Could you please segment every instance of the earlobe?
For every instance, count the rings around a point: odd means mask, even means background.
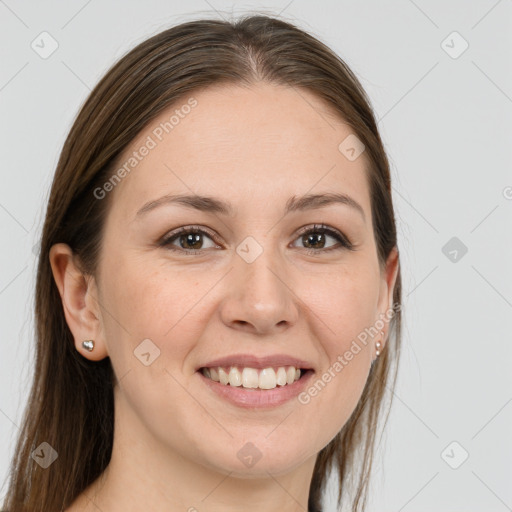
[[[61,298],[66,321],[74,339],[76,350],[88,359],[98,361],[108,356],[102,334],[99,305],[93,296],[94,280],[93,276],[85,276],[77,264],[76,257],[70,247],[62,242],[51,246],[49,257],[53,275]],[[83,341],[94,342],[84,344]],[[91,344],[94,349],[90,350]]]

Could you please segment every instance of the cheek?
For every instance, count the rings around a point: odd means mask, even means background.
[[[313,311],[319,320],[318,324],[322,331],[317,338],[322,341],[325,351],[332,361],[341,353],[349,349],[351,342],[373,325],[378,317],[377,307],[378,301],[379,284],[374,271],[370,266],[353,267],[340,269],[321,277],[313,277],[304,281],[299,296],[304,299],[305,304]]]
[[[377,319],[378,285],[371,267],[360,270],[353,268],[327,275],[314,286],[312,280],[305,282],[301,297],[307,297],[304,301],[315,314],[317,329],[316,335],[321,344],[323,356],[321,369],[311,382],[301,399],[304,406],[319,415],[333,437],[348,419],[359,401],[367,379],[372,359],[372,343],[378,340],[378,335],[374,339],[369,333],[376,332],[371,329]]]
[[[135,437],[140,424],[147,431],[151,431],[157,439],[168,445],[172,445],[183,454],[192,459],[194,450],[190,446],[190,433],[197,432],[197,425],[211,425],[212,418],[187,390],[190,377],[182,374],[182,365],[193,348],[203,328],[204,316],[201,300],[214,283],[206,276],[202,279],[191,279],[190,274],[171,272],[163,265],[138,264],[135,258],[130,264],[126,262],[116,267],[115,272],[106,273],[103,282],[104,293],[103,298],[108,313],[104,313],[103,319],[109,355],[120,385],[116,388],[119,414],[125,415],[119,422],[132,425]],[[224,443],[228,442],[223,429],[218,429],[217,435]]]
[[[180,364],[192,348],[192,340],[196,339],[203,328],[202,324],[207,320],[201,310],[207,302],[204,298],[215,283],[214,277],[202,274],[195,280],[191,273],[171,271],[165,261],[151,264],[133,257],[131,261],[119,259],[123,264],[111,265],[105,264],[102,300],[104,307],[103,321],[106,341],[113,364],[118,366],[121,373],[132,366],[134,353],[143,340],[149,339],[160,350],[159,363],[169,368]]]

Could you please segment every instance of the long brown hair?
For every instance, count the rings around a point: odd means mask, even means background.
[[[327,102],[364,144],[375,240],[382,269],[397,241],[388,161],[368,97],[354,74],[336,54],[320,41],[291,24],[274,17],[258,15],[243,17],[236,21],[200,20],[186,22],[151,37],[130,51],[109,70],[85,101],[63,146],[51,189],[41,241],[37,273],[35,305],[36,331],[36,353],[34,378],[10,472],[10,479],[4,507],[9,512],[62,511],[104,471],[110,460],[113,443],[114,415],[113,385],[115,377],[108,357],[98,362],[89,361],[78,353],[64,316],[62,303],[50,268],[49,253],[52,244],[67,243],[78,257],[85,273],[94,275],[101,248],[102,232],[109,205],[108,199],[96,200],[92,192],[111,177],[115,159],[145,126],[161,112],[188,94],[214,84],[253,84],[260,81],[308,90]],[[393,298],[394,307],[398,306],[390,323],[389,338],[381,355],[372,366],[360,400],[348,421],[332,441],[318,454],[311,484],[308,504],[310,511],[321,511],[322,493],[331,469],[337,469],[339,485],[338,502],[351,500],[352,511],[365,507],[378,423],[382,415],[386,387],[395,385],[401,337],[401,280],[399,268]],[[46,470],[33,461],[31,455],[45,441],[57,451],[58,459]]]

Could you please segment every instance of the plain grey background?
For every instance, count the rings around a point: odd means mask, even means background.
[[[0,363],[0,474],[5,494],[7,470],[32,375],[33,320],[32,307],[37,245],[49,188],[63,141],[82,102],[106,70],[125,52],[149,36],[172,25],[200,17],[230,18],[249,11],[277,14],[312,33],[333,48],[354,70],[371,98],[392,165],[394,202],[398,218],[404,292],[404,349],[394,406],[377,458],[368,511],[512,511],[512,390],[510,321],[512,310],[512,143],[512,0],[440,1],[317,1],[293,0],[241,3],[217,0],[180,3],[161,0],[47,2],[0,0],[0,144],[0,224],[2,232],[0,263],[1,358]],[[30,45],[44,37],[48,52],[54,39],[59,47],[45,59]],[[329,487],[329,511],[334,511],[334,486]]]

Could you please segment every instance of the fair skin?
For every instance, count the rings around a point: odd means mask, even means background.
[[[296,399],[266,410],[241,408],[212,393],[196,369],[200,364],[226,355],[248,353],[258,356],[288,354],[310,362],[316,381],[361,333],[390,309],[398,265],[397,252],[393,251],[384,270],[380,270],[374,238],[364,155],[350,162],[337,147],[353,131],[329,112],[327,106],[309,92],[260,83],[248,88],[221,85],[193,94],[199,104],[114,188],[105,228],[101,256],[95,276],[82,276],[68,246],[56,243],[49,257],[77,351],[92,361],[110,357],[118,383],[115,387],[115,435],[111,462],[102,476],[80,495],[67,512],[150,510],[227,512],[232,511],[307,511],[309,488],[317,454],[345,424],[361,396],[380,336],[369,343],[305,406]],[[167,204],[136,215],[145,204],[168,194],[188,194],[214,197],[231,204],[234,216],[197,210],[178,204]],[[361,206],[364,214],[346,204],[334,203],[314,209],[284,213],[289,197],[334,192],[348,195]],[[192,225],[204,227],[210,234],[202,235],[197,254],[187,254],[186,236],[174,238],[173,249],[157,242],[176,228]],[[342,247],[329,251],[322,247],[341,246],[330,233],[311,242],[297,232],[302,227],[322,223],[339,231],[354,245],[354,252]],[[170,118],[175,105],[148,126],[117,160],[121,163],[142,145],[157,124]],[[146,367],[133,352],[145,338],[160,348],[160,356]],[[251,264],[237,254],[237,246],[250,235],[264,250]],[[249,441],[263,454],[251,468],[241,463],[236,453]],[[90,338],[96,346],[90,354],[80,343]]]

